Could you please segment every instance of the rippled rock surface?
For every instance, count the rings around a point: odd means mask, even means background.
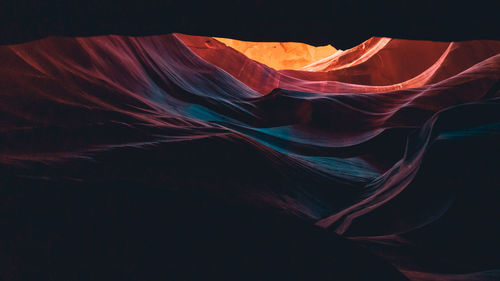
[[[0,277],[4,280],[159,280],[382,280],[498,280],[500,276],[500,204],[500,176],[498,169],[500,134],[500,41],[429,42],[374,37],[351,49],[338,51],[297,69],[275,69],[253,60],[212,37],[171,34],[147,37],[106,36],[81,38],[53,37],[17,45],[0,46],[0,168],[2,226]]]

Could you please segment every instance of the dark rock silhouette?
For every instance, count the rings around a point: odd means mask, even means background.
[[[82,38],[52,37],[23,44],[0,46],[0,182],[2,193],[2,243],[0,277],[7,280],[406,280],[498,280],[500,261],[497,223],[500,215],[497,165],[500,122],[500,42],[482,40],[446,43],[373,37],[360,45],[298,70],[276,70],[250,59],[213,38],[174,34],[145,37],[106,36]]]

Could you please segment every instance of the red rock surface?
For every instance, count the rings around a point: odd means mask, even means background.
[[[10,199],[22,198],[17,187],[82,186],[99,190],[126,185],[139,190],[167,190],[172,193],[207,194],[221,201],[257,211],[263,208],[271,214],[283,212],[289,217],[318,226],[306,234],[311,241],[319,230],[319,245],[327,233],[348,239],[376,254],[390,280],[405,280],[393,267],[412,280],[494,280],[500,276],[499,230],[493,227],[499,219],[498,195],[498,171],[500,125],[500,41],[429,42],[374,37],[351,49],[338,52],[301,69],[275,70],[210,37],[172,34],[146,37],[105,36],[82,38],[51,37],[23,44],[0,46],[0,176]],[[4,280],[23,280],[24,269],[31,252],[19,249],[43,249],[34,263],[50,269],[49,259],[39,257],[55,255],[49,243],[35,246],[28,230],[10,233],[20,241],[0,254],[1,260],[10,260],[0,271]],[[302,247],[297,255],[304,264],[311,257],[317,257],[303,272],[320,272],[329,266],[327,252],[342,260],[330,247],[320,254],[316,243],[312,254]],[[206,215],[202,220],[215,219],[226,235],[230,226],[241,230],[238,218],[220,219]],[[23,216],[7,201],[3,202],[10,221],[18,221]],[[249,232],[263,234],[256,228],[239,232],[241,241],[254,239]],[[164,209],[170,221],[183,221],[182,213]],[[61,235],[50,232],[38,237],[57,240]],[[359,272],[371,263],[364,253]],[[27,203],[27,217],[38,215]],[[292,278],[297,264],[291,263],[288,278]],[[273,248],[273,257],[283,263],[278,250]],[[300,241],[300,236],[290,232],[292,241]],[[192,223],[207,226],[191,216]],[[130,266],[132,272],[146,272]],[[164,212],[150,211],[158,216]]]

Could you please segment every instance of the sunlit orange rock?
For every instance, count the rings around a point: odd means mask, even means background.
[[[334,54],[337,50],[332,45],[320,46],[317,47],[302,43],[290,42],[252,42],[223,38],[215,38],[215,39],[236,50],[244,54],[251,59],[257,61],[277,70],[284,69],[298,69],[330,56]]]

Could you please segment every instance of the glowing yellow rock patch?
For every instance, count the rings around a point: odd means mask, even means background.
[[[337,50],[332,45],[321,46],[317,47],[302,43],[288,42],[252,42],[223,38],[213,38],[236,50],[244,54],[251,59],[257,61],[277,70],[284,69],[298,69],[334,54]]]

